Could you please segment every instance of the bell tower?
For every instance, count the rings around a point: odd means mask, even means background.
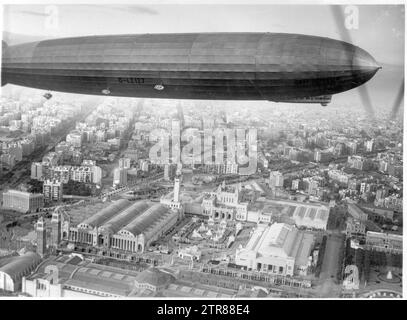
[[[56,208],[52,215],[51,224],[51,244],[53,247],[57,247],[59,244],[61,240],[61,222],[62,224],[61,217],[61,213],[60,213],[58,208]]]
[[[41,257],[45,256],[47,252],[46,239],[46,225],[45,221],[43,217],[40,217],[36,224],[37,244],[37,252]]]

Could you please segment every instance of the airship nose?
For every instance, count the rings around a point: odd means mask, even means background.
[[[379,66],[377,62],[369,53],[362,49],[358,47],[356,47],[354,52],[353,57],[352,63],[353,69],[356,69],[367,72],[373,72],[373,74],[377,72],[381,67]]]

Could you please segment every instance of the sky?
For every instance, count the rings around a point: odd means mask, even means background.
[[[56,37],[107,34],[140,33],[205,32],[275,32],[300,33],[342,39],[341,32],[332,17],[330,5],[195,5],[166,5],[146,6],[138,5],[60,5],[56,6],[38,5],[7,5],[4,9],[4,30],[11,33],[44,37]],[[400,5],[385,6],[377,5],[360,5],[356,7],[359,13],[358,26],[354,29],[349,30],[353,44],[360,46],[372,54],[378,62],[399,65],[404,63],[404,6]],[[53,17],[57,17],[55,24],[51,23]]]
[[[195,4],[115,5],[77,5],[5,5],[3,9],[3,38],[9,42],[26,42],[59,37],[111,34],[164,33],[201,32],[273,32],[296,33],[327,37],[342,40],[347,40],[343,33],[345,24],[335,20],[330,5],[239,5]],[[348,32],[352,43],[368,51],[383,68],[366,84],[372,96],[373,102],[377,108],[385,105],[390,106],[397,95],[404,73],[404,28],[405,14],[403,5],[357,5],[357,22]],[[351,103],[361,103],[356,89],[336,95],[336,101]],[[345,16],[350,17],[345,6],[341,6]]]

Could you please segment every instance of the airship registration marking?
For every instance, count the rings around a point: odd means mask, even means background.
[[[119,83],[123,83],[138,84],[143,84],[144,82],[144,78],[138,78],[130,77],[132,78],[123,77],[119,77],[118,79]]]

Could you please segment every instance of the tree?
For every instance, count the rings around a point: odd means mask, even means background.
[[[325,235],[324,235],[321,242],[319,249],[318,256],[318,260],[316,264],[315,271],[315,276],[318,277],[319,277],[321,270],[325,252],[326,244],[327,240],[327,236]]]
[[[90,196],[92,192],[90,187],[83,183],[77,181],[71,180],[69,180],[68,183],[64,184],[63,188],[64,194],[80,196]]]
[[[364,259],[365,251],[362,249],[358,249],[354,250],[355,254],[355,258],[354,263],[358,268],[360,275],[363,275],[364,267]]]
[[[368,282],[370,277],[370,263],[371,251],[367,250],[365,250],[364,255],[363,272],[364,278],[366,282]]]
[[[33,193],[42,193],[43,191],[43,182],[38,180],[32,179],[31,179],[27,182],[28,188],[29,186],[29,191]]]

